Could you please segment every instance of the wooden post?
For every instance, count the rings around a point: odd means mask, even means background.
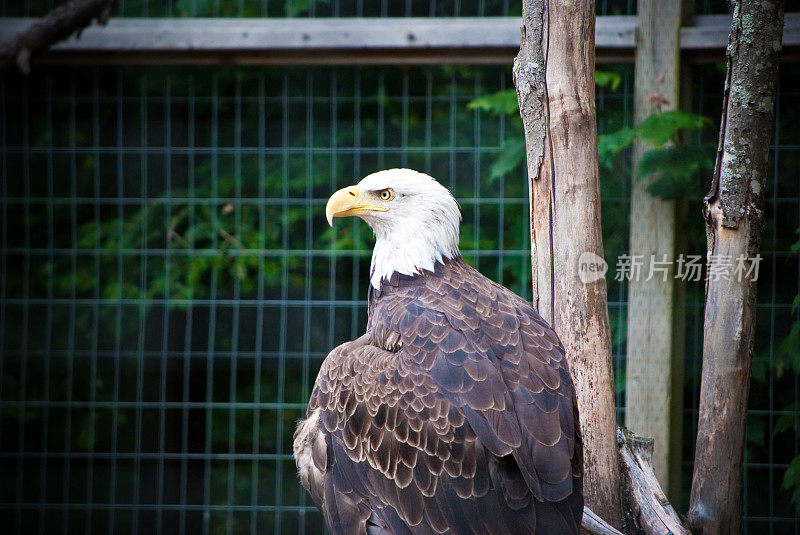
[[[617,449],[610,331],[607,308],[607,292],[604,276],[583,283],[579,273],[579,261],[601,260],[603,256],[601,231],[594,76],[594,51],[595,8],[593,0],[565,0],[557,2],[542,0],[524,0],[523,6],[522,44],[513,69],[526,138],[530,195],[534,301],[542,315],[552,323],[565,346],[577,394],[584,445],[584,494],[587,506],[614,526],[621,524],[621,483]]]
[[[657,177],[639,178],[635,171],[642,155],[651,148],[646,142],[638,141],[634,144],[633,166],[634,170],[631,199],[630,256],[643,262],[639,274],[633,271],[629,286],[627,340],[626,426],[637,434],[654,438],[653,467],[661,486],[669,490],[671,481],[680,477],[680,462],[670,467],[669,459],[680,453],[680,427],[675,428],[675,422],[680,423],[682,415],[674,412],[673,399],[683,392],[674,392],[674,386],[682,387],[682,378],[673,375],[673,361],[682,358],[682,347],[675,347],[676,338],[673,332],[675,315],[681,316],[684,312],[674,307],[676,286],[672,267],[664,274],[651,270],[655,262],[674,261],[679,252],[676,246],[676,201],[665,201],[651,195],[647,189]],[[640,0],[638,4],[638,28],[635,61],[634,120],[636,125],[652,114],[678,107],[681,11],[681,0],[650,1]]]
[[[773,126],[774,106],[784,13],[782,0],[733,0],[734,11],[727,52],[727,73],[717,159],[711,189],[704,201],[707,235],[708,275],[706,285],[703,362],[696,452],[688,520],[695,534],[739,534],[742,530],[743,485],[742,478],[746,414],[751,368],[756,296],[756,266],[764,224],[763,202],[769,145]],[[748,271],[737,271],[739,266]]]

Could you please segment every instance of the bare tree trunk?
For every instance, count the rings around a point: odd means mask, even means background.
[[[67,38],[77,30],[81,30],[90,24],[95,17],[100,24],[105,24],[117,0],[72,0],[68,3],[61,5],[26,30],[0,45],[0,73],[5,73],[15,67],[24,74],[28,74],[30,70],[30,60],[53,44]]]
[[[706,293],[702,380],[695,462],[688,519],[693,532],[701,534],[736,534],[742,531],[742,465],[755,314],[756,278],[753,272],[737,272],[735,267],[756,268],[757,261],[744,260],[758,257],[763,226],[763,199],[783,25],[783,0],[734,0],[733,20],[727,52],[727,73],[717,161],[711,189],[703,203],[707,229],[708,276]]]
[[[600,263],[603,255],[600,214],[594,75],[594,48],[595,8],[593,0],[565,0],[557,2],[542,0],[524,0],[523,5],[523,36],[520,52],[514,63],[514,74],[526,138],[530,195],[534,301],[543,317],[552,323],[565,346],[577,394],[584,442],[585,496],[587,505],[612,525],[619,526],[621,522],[621,489],[616,437],[610,331],[607,308],[607,293],[604,275],[584,284],[579,275],[579,263]]]

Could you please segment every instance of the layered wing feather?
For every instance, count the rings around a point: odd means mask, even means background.
[[[308,408],[309,421],[296,434],[295,453],[307,451],[309,469],[301,477],[335,533],[578,533],[582,506],[581,483],[582,456],[575,397],[562,347],[553,331],[522,298],[485,278],[459,259],[437,267],[436,272],[412,277],[399,276],[383,285],[381,293],[371,296],[368,334],[333,350],[322,365]]]

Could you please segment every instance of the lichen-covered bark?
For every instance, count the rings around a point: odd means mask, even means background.
[[[542,173],[542,166],[545,160],[545,152],[549,146],[546,134],[548,126],[548,113],[546,108],[545,49],[547,45],[547,32],[545,0],[527,1],[523,14],[522,36],[520,50],[514,61],[512,70],[518,97],[520,111],[525,127],[526,152],[529,181],[532,268],[532,302],[545,320],[552,324],[553,319],[552,224],[552,192],[551,173]]]
[[[585,284],[579,279],[578,262],[582,253],[592,253],[602,258],[603,252],[601,231],[594,76],[594,2],[590,0],[562,0],[558,2],[527,0],[523,2],[523,37],[521,49],[513,67],[526,135],[531,205],[531,232],[535,305],[544,318],[551,322],[565,346],[577,394],[584,445],[584,492],[587,506],[613,525],[619,526],[621,517],[621,488],[617,449],[610,334],[605,277]]]
[[[773,124],[774,102],[783,24],[783,0],[736,1],[727,53],[727,73],[719,147],[711,190],[705,198],[703,212],[707,227],[707,255],[710,270],[720,263],[741,258],[756,258],[763,229],[763,201],[769,144]],[[738,534],[742,527],[742,466],[755,314],[756,282],[751,273],[743,277],[708,277],[706,292],[702,380],[695,462],[688,520],[693,532],[701,534]]]

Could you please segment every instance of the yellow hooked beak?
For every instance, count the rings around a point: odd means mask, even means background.
[[[334,193],[327,202],[326,211],[326,217],[330,226],[332,226],[334,217],[345,217],[358,215],[374,211],[388,211],[388,207],[361,199],[358,186],[353,185],[339,190]]]

